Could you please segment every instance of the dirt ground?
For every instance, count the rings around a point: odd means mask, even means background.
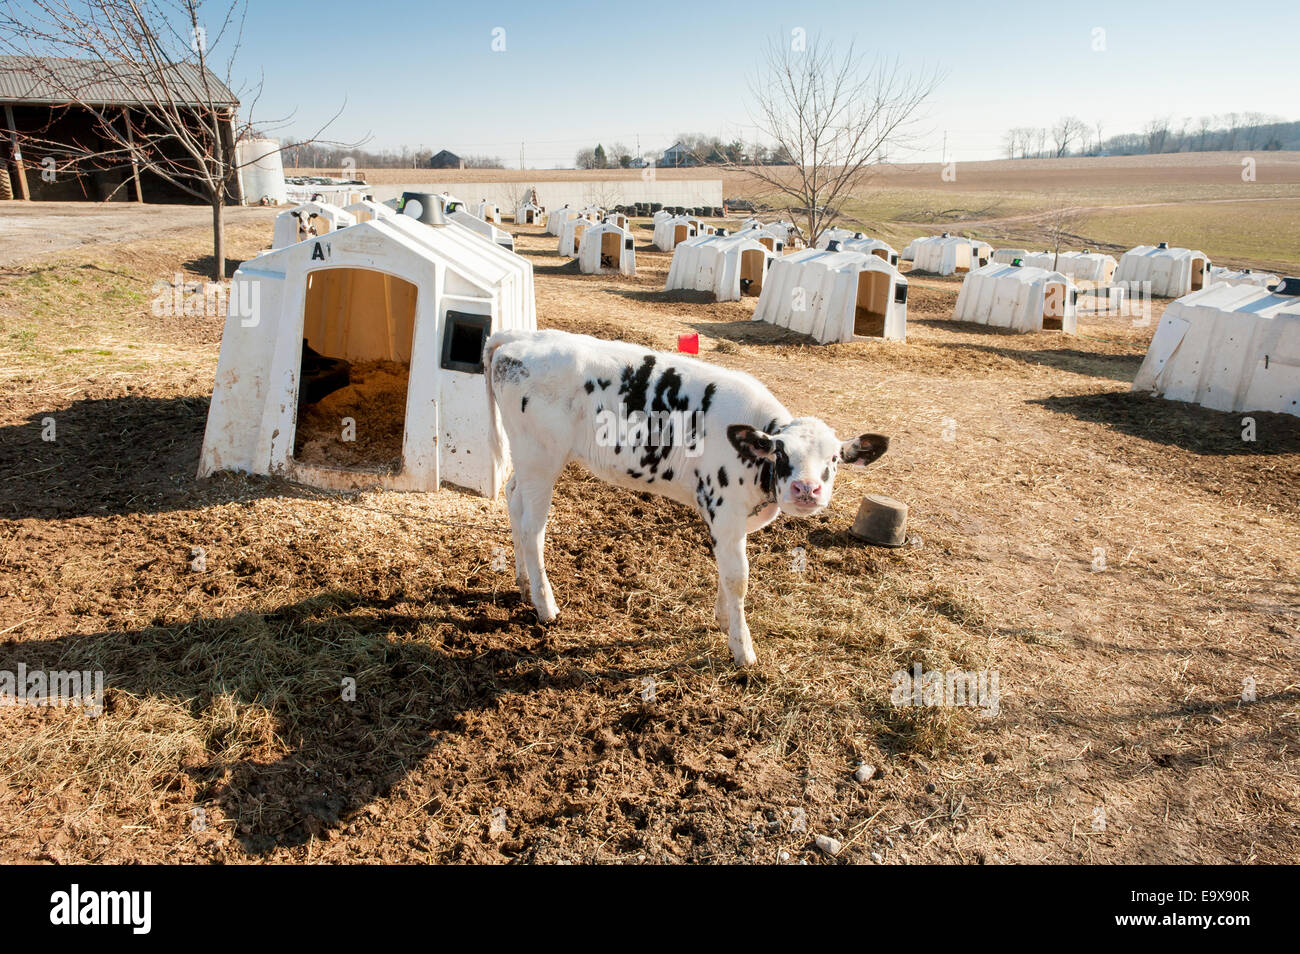
[[[211,222],[212,211],[204,206],[163,204],[57,202],[12,202],[0,203],[0,267],[34,260],[50,253],[140,239],[181,228],[206,226]],[[235,225],[264,218],[267,210],[251,207],[231,207],[226,210],[227,221]]]
[[[750,538],[750,617],[759,666],[738,672],[712,618],[715,576],[704,525],[682,507],[568,472],[558,487],[547,555],[562,617],[544,629],[515,593],[505,504],[456,493],[329,495],[262,478],[194,478],[220,335],[221,317],[157,318],[148,306],[150,285],[204,254],[203,229],[121,242],[5,271],[0,290],[0,669],[103,669],[106,712],[0,706],[0,861],[337,862],[1293,862],[1299,853],[1300,422],[1258,413],[1254,442],[1242,440],[1242,418],[1129,393],[1154,324],[1082,316],[1078,336],[1006,334],[950,321],[957,281],[914,277],[906,341],[819,346],[751,319],[753,300],[718,304],[661,291],[669,262],[640,222],[636,279],[580,276],[535,229],[514,228],[535,267],[539,324],[672,349],[679,332],[699,331],[703,358],[755,374],[796,414],[819,414],[842,433],[890,434],[891,451],[867,472],[841,474],[830,511],[808,522],[785,518]],[[998,709],[910,707],[890,701],[893,674],[916,666],[997,673]],[[913,545],[896,551],[864,547],[846,532],[864,493],[886,493],[910,504]],[[252,256],[270,237],[266,218],[232,227],[234,253]],[[818,834],[843,843],[835,858],[814,846]]]

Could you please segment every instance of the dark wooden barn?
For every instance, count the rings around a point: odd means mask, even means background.
[[[465,163],[463,159],[447,150],[443,150],[431,156],[428,164],[429,168],[438,169],[465,169]]]
[[[150,145],[161,159],[180,170],[195,162],[178,141],[171,141],[148,106],[164,87],[177,103],[173,109],[197,137],[210,144],[213,120],[228,151],[234,149],[237,97],[214,75],[189,64],[173,64],[162,83],[143,83],[134,68],[78,59],[0,56],[0,199],[168,202],[190,203],[200,201],[131,157],[119,142],[123,134]],[[239,202],[237,178],[230,186],[229,201]],[[104,123],[113,123],[119,139],[115,141],[104,129]]]

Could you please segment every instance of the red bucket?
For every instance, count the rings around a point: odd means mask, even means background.
[[[699,353],[699,333],[685,333],[679,335],[677,339],[677,350],[682,353],[695,355]]]

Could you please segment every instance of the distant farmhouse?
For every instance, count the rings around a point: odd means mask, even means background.
[[[428,164],[429,168],[436,169],[462,169],[466,168],[465,162],[462,158],[447,150],[443,150],[430,157]]]
[[[668,167],[686,167],[698,165],[697,161],[689,149],[680,141],[664,152],[660,165]]]
[[[54,57],[0,56],[0,198],[43,200],[133,200],[143,202],[196,202],[195,198],[148,169],[134,166],[106,136],[102,123],[111,122],[143,139],[166,132],[149,128],[143,107],[157,91],[151,92],[127,64]],[[182,108],[191,113],[195,130],[207,130],[214,123],[228,153],[234,150],[234,124],[239,103],[236,96],[209,70],[205,77],[193,64],[173,64],[164,84]],[[171,140],[166,160],[182,168],[193,162],[178,142]],[[238,201],[236,176],[227,199]],[[214,148],[210,136],[195,138]]]

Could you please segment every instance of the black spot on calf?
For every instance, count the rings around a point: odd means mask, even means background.
[[[623,396],[628,412],[645,410],[648,385],[656,360],[655,355],[647,354],[639,368],[634,369],[631,365],[625,366],[621,373],[619,394]]]

